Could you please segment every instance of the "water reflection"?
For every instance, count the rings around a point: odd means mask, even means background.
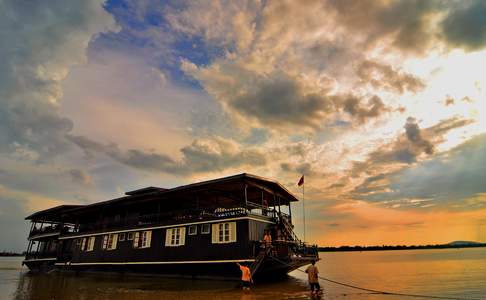
[[[40,300],[63,299],[81,300],[102,299],[132,300],[137,299],[147,300],[158,299],[220,299],[224,300],[285,299],[326,299],[366,300],[401,299],[400,297],[386,296],[357,291],[321,281],[321,285],[326,290],[323,297],[311,297],[307,283],[306,274],[298,271],[292,272],[286,281],[257,284],[248,292],[243,292],[237,282],[179,279],[149,276],[135,276],[93,273],[89,274],[83,273],[78,274],[70,273],[30,274],[20,268],[21,259],[12,260],[0,259],[0,299],[25,299]],[[486,299],[486,286],[484,282],[486,275],[486,248],[481,249],[390,251],[339,253],[321,253],[322,260],[317,265],[322,275],[335,280],[374,289],[409,293]]]
[[[128,276],[109,274],[87,274],[61,273],[54,272],[50,274],[34,274],[26,273],[20,274],[17,288],[13,296],[14,299],[34,299],[39,300],[50,299],[74,299],[78,300],[91,299],[118,299],[123,300],[144,299],[148,300],[155,299],[242,299],[246,300],[261,299],[289,299],[308,298],[305,283],[297,279],[290,277],[283,282],[269,283],[254,286],[250,292],[242,291],[238,283],[234,282],[178,279],[159,277],[137,276]]]

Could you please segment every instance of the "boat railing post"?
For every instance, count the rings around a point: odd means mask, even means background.
[[[291,209],[291,205],[290,201],[288,205],[289,215],[289,220],[292,224],[292,216]]]
[[[246,184],[245,183],[244,191],[245,205],[245,209],[248,214],[248,204],[247,193],[247,189],[248,185]]]

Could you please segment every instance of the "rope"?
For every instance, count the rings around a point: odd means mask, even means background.
[[[419,294],[411,294],[394,292],[377,290],[365,288],[333,280],[320,276],[318,276],[319,279],[333,283],[339,285],[344,286],[355,289],[369,292],[377,294],[388,295],[402,296],[420,298],[440,299],[457,300],[480,300],[482,299],[474,298],[448,297],[444,296],[435,296]],[[268,256],[271,258],[281,263],[291,267],[291,265],[279,259],[272,256]],[[306,273],[303,269],[297,268],[297,270],[301,272]]]

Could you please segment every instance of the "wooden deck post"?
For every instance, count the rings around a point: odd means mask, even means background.
[[[289,209],[289,217],[291,223],[292,221],[292,217],[291,208],[291,204],[290,201],[288,205]]]
[[[244,191],[245,203],[245,208],[248,212],[248,207],[247,202],[248,204],[247,193],[247,189],[248,185],[245,183]]]

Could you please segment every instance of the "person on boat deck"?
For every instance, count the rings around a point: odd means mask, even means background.
[[[317,294],[320,292],[321,288],[318,280],[318,276],[319,272],[316,266],[315,265],[315,260],[311,260],[311,266],[308,267],[305,271],[308,275],[308,280],[310,285],[311,293],[313,294]]]
[[[264,235],[263,239],[265,247],[266,248],[267,248],[271,247],[272,243],[272,238],[270,232],[267,230],[266,229]]]
[[[252,282],[253,282],[250,269],[248,266],[239,264],[240,263],[236,263],[239,267],[242,273],[241,278],[242,288],[245,290],[249,290]]]
[[[266,199],[263,199],[262,204],[262,214],[265,216],[269,215],[268,214],[268,203]]]

